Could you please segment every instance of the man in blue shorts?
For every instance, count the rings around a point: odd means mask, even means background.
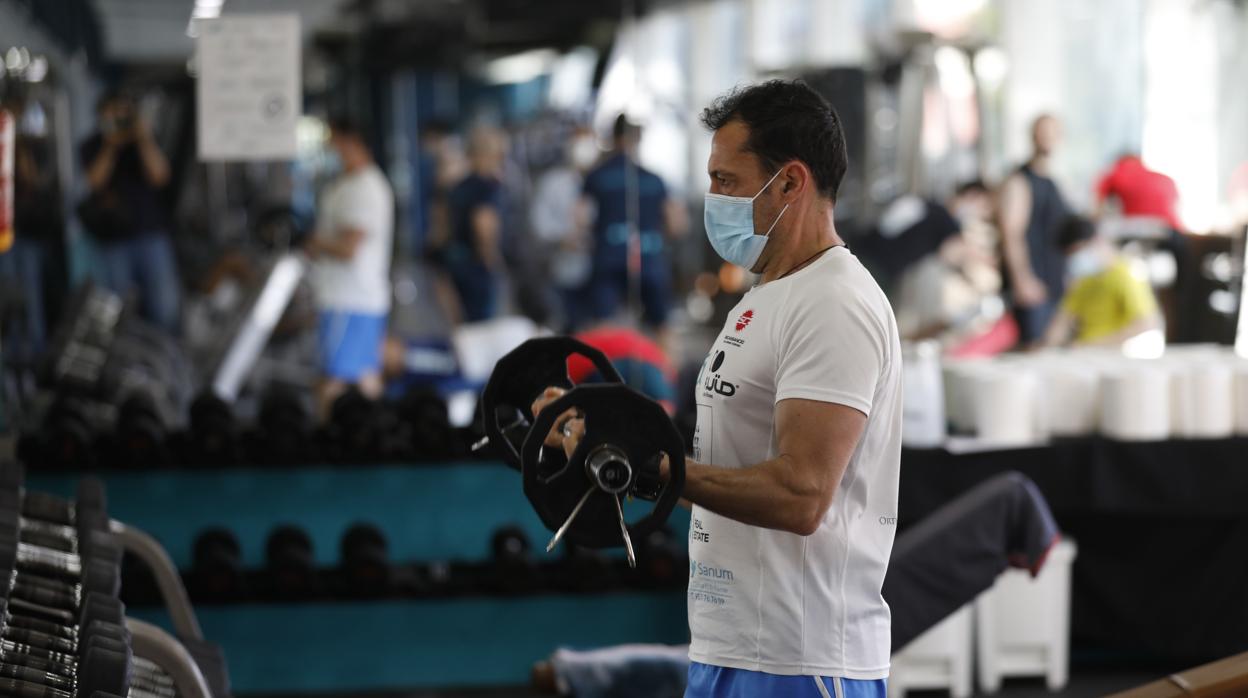
[[[373,158],[359,130],[345,119],[331,122],[331,145],[341,161],[342,172],[323,193],[319,207],[316,231],[304,249],[313,261],[310,279],[319,315],[318,338],[323,367],[323,379],[317,390],[318,408],[323,419],[333,401],[352,384],[373,399],[382,395],[381,354],[391,300],[389,273],[393,225],[394,200],[391,187]]]
[[[830,105],[804,83],[775,80],[737,90],[715,101],[702,115],[702,122],[713,132],[704,217],[710,244],[727,261],[753,271],[760,279],[733,310],[708,353],[695,388],[697,418],[683,496],[692,506],[689,545],[688,617],[691,637],[687,698],[885,698],[891,651],[891,614],[881,592],[896,527],[902,414],[901,350],[893,312],[882,290],[837,233],[833,214],[838,188],[849,164],[840,120]],[[546,439],[570,454],[584,432],[584,420],[567,414]],[[533,408],[539,410],[560,391],[553,388]]]

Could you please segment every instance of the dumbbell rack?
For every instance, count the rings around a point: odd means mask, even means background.
[[[514,685],[526,682],[531,664],[557,646],[595,647],[628,642],[687,642],[684,591],[617,590],[564,593],[554,591],[518,596],[488,595],[372,600],[259,600],[198,605],[195,612],[207,635],[224,647],[230,659],[230,677],[236,691],[257,694],[372,691],[465,685]],[[309,463],[282,468],[260,466],[135,472],[112,470],[97,473],[108,486],[112,514],[157,536],[180,570],[193,569],[193,541],[202,530],[226,524],[241,544],[240,564],[251,571],[265,567],[265,538],[277,525],[296,524],[312,538],[315,566],[327,570],[339,565],[339,538],[353,523],[368,521],[387,533],[390,559],[401,562],[449,560],[486,561],[491,557],[491,537],[498,527],[515,524],[533,541],[543,542],[551,536],[502,464],[485,461],[339,466]],[[77,474],[32,472],[29,479],[41,489],[71,496]],[[134,605],[131,614],[167,627],[172,620],[166,609]],[[688,512],[679,508],[669,522],[678,540],[688,534]],[[538,549],[535,555],[540,563],[561,561],[564,550],[548,555]],[[613,559],[623,565],[623,551],[615,549]],[[130,592],[140,591],[142,580],[135,580]]]
[[[128,551],[149,564],[165,593],[177,631],[196,647],[204,642],[176,573],[157,544],[143,533],[107,518],[103,485],[93,478],[81,481],[75,501],[25,489],[22,468],[0,463],[0,574],[8,580],[0,583],[0,694],[20,698],[225,698],[228,691],[222,672],[215,694],[191,651],[173,636],[157,626],[127,616],[119,598],[122,555]]]

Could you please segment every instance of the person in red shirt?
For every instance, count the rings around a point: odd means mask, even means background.
[[[1102,212],[1108,199],[1112,197],[1118,201],[1123,216],[1146,216],[1162,219],[1175,231],[1185,230],[1177,214],[1178,192],[1174,181],[1164,174],[1148,169],[1137,154],[1129,153],[1120,157],[1109,171],[1102,176],[1096,187],[1097,202]]]

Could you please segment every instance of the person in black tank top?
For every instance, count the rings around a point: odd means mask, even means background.
[[[1032,127],[1033,153],[1031,159],[1006,180],[1002,188],[999,215],[1005,265],[1005,277],[1014,316],[1019,326],[1021,345],[1031,345],[1042,338],[1063,293],[1065,272],[1064,259],[1056,241],[1057,228],[1070,212],[1055,182],[1048,176],[1051,156],[1061,137],[1060,124],[1054,116],[1045,114],[1037,118]]]

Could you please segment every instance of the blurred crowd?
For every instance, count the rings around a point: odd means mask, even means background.
[[[517,317],[527,317],[532,332],[577,333],[607,344],[620,360],[645,356],[645,390],[670,401],[683,357],[673,329],[699,324],[685,310],[692,296],[742,292],[750,282],[748,271],[708,264],[693,278],[678,278],[678,243],[690,230],[690,202],[638,161],[642,128],[620,115],[607,133],[596,133],[585,120],[565,119],[544,138],[545,157],[537,157],[521,130],[431,122],[422,128],[408,196],[396,198],[392,180],[378,163],[367,130],[347,118],[328,118],[328,175],[316,195],[315,222],[297,250],[308,263],[316,339],[322,379],[318,393],[322,408],[351,386],[370,397],[382,396],[388,383],[419,381],[429,337],[404,336],[393,323],[394,268],[409,265],[432,292],[425,308],[443,318],[447,333],[468,327],[478,346],[515,341]],[[1181,261],[1186,251],[1175,183],[1130,152],[1105,165],[1090,211],[1074,211],[1052,172],[1063,134],[1059,118],[1045,114],[1031,124],[1032,154],[999,182],[960,181],[944,201],[909,193],[884,204],[869,225],[842,232],[891,296],[902,336],[913,341],[936,340],[949,355],[967,356],[1061,344],[1118,345],[1165,329],[1147,264],[1139,255],[1123,254],[1123,240],[1143,238]],[[132,300],[145,319],[175,337],[184,330],[183,307],[188,291],[175,248],[169,197],[170,165],[132,97],[117,91],[99,100],[95,132],[78,149],[86,193],[73,210],[96,250],[89,274],[94,281]],[[33,139],[17,138],[15,163],[15,241],[0,259],[0,282],[21,298],[22,311],[4,313],[6,351],[38,356],[47,339],[44,279],[48,240],[63,233],[58,185]],[[1233,183],[1232,200],[1248,200],[1247,165]],[[227,275],[235,257],[225,254],[211,268]]]

